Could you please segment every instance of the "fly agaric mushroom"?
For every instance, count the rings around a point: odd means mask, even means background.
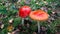
[[[28,6],[21,6],[23,7],[19,8],[19,16],[22,17],[22,24],[24,24],[24,18],[25,18],[30,14],[31,8]]]
[[[45,12],[42,10],[34,10],[36,11],[32,11],[29,16],[31,19],[36,20],[37,20],[38,28],[38,34],[40,33],[40,28],[39,21],[44,21],[48,19],[49,17],[49,15]]]

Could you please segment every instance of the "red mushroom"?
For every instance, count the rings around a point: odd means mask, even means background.
[[[40,28],[39,21],[43,21],[47,20],[49,17],[49,15],[45,12],[42,10],[34,10],[36,11],[32,11],[29,16],[31,19],[36,20],[38,21],[38,33],[40,33]]]
[[[19,16],[22,17],[22,24],[24,24],[24,18],[25,18],[30,14],[31,8],[28,6],[21,6],[23,7],[19,8]]]
[[[21,6],[23,7],[19,8],[19,16],[23,18],[27,17],[29,14],[31,10],[32,9],[28,6]]]

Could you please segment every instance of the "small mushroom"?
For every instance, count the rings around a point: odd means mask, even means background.
[[[39,25],[40,22],[38,21],[44,21],[48,19],[49,15],[45,12],[42,10],[34,10],[36,11],[32,11],[29,16],[31,19],[36,20],[37,20],[38,28],[38,34],[40,33],[40,23]]]
[[[30,14],[31,8],[28,6],[21,6],[23,7],[19,8],[19,16],[22,17],[22,25],[24,25],[24,19]]]

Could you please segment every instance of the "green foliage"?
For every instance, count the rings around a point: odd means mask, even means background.
[[[17,17],[18,18],[14,18],[13,26],[16,27],[20,24],[21,24],[21,18]]]
[[[4,0],[4,1],[0,0],[0,14],[2,14],[2,16],[4,15],[7,15],[5,17],[3,17],[2,18],[0,17],[0,21],[2,21],[4,25],[4,28],[3,29],[0,29],[0,32],[1,34],[7,34],[8,33],[7,26],[9,26],[9,21],[10,19],[13,19],[12,25],[14,26],[14,29],[18,28],[18,25],[21,24],[21,22],[22,21],[21,18],[18,16],[18,9],[19,9],[19,6],[21,7],[21,6],[27,5],[30,6],[32,10],[37,10],[37,9],[41,9],[41,7],[45,6],[45,7],[47,7],[47,8],[51,8],[52,10],[47,10],[47,13],[50,15],[52,14],[53,11],[51,11],[56,8],[56,9],[60,7],[60,0],[45,0],[47,2],[47,4],[44,3],[44,1],[41,0],[38,0],[38,1],[37,0],[30,0],[30,3],[29,4],[25,4],[24,0],[21,0],[20,2],[19,5],[17,4],[17,0],[16,1],[15,0],[9,0],[9,1],[11,4],[9,6],[6,7],[5,5],[3,5],[4,2],[6,4],[6,3],[8,0]],[[56,26],[60,24],[60,19],[56,19],[50,23],[48,24],[48,22],[42,22],[40,23],[41,26],[45,26],[47,28],[47,34],[51,34],[52,33],[52,34],[55,34],[56,31],[57,31]],[[29,29],[27,27],[24,26],[22,27],[23,30],[26,30],[26,32],[24,33],[25,34],[25,33],[28,33],[28,32],[32,34],[34,32],[37,30],[37,26],[36,27],[37,24],[36,21],[33,21],[30,25]],[[20,32],[21,34],[23,34],[23,32]],[[7,8],[9,9],[7,10]],[[60,15],[60,13],[58,15]],[[18,6],[17,5],[18,5]],[[17,7],[16,6],[17,6]]]

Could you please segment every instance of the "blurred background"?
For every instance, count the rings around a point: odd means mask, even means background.
[[[21,16],[20,18],[18,14],[19,8],[22,6],[26,6],[24,5],[30,6],[33,11],[36,10],[40,9],[46,11],[49,15],[49,19],[46,21],[40,23],[40,28],[41,26],[40,30],[41,28],[40,34],[60,34],[60,0],[0,0],[0,34],[37,34],[37,28],[38,30],[36,21],[32,20],[28,17],[25,19],[24,20],[24,26],[21,25],[21,20],[22,22]]]

